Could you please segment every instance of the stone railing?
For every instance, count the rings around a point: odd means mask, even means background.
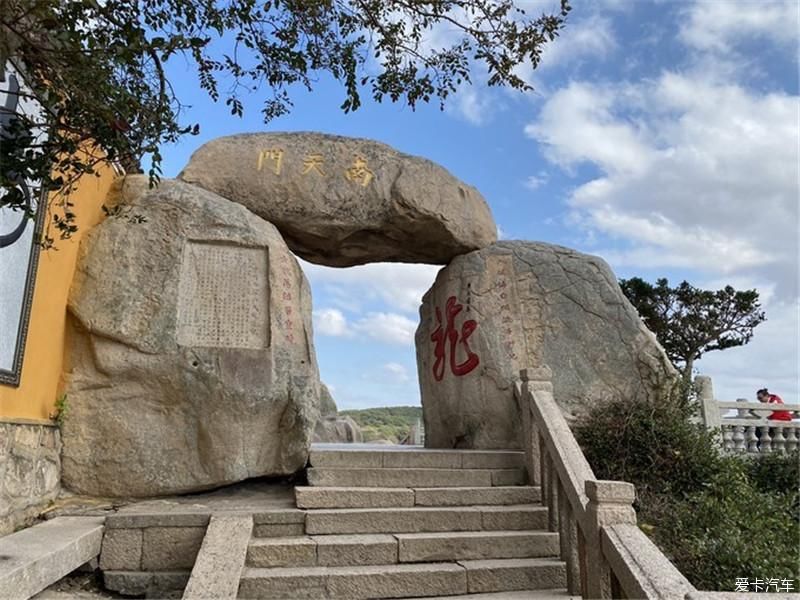
[[[697,376],[695,381],[701,418],[707,428],[718,431],[721,447],[728,452],[755,454],[778,452],[782,453],[796,451],[800,445],[800,405],[794,404],[779,405],[756,402],[749,402],[745,399],[739,399],[733,402],[715,400],[711,378],[704,376]],[[785,421],[771,420],[766,418],[773,412],[779,410],[792,413],[794,421]]]
[[[632,504],[635,498],[635,487],[627,482],[597,480],[553,396],[550,370],[546,367],[521,370],[515,393],[521,410],[527,470],[532,484],[542,487],[542,504],[548,507],[548,530],[559,533],[561,558],[567,564],[567,584],[569,594],[591,599],[726,600],[745,598],[743,593],[698,591],[639,528]],[[787,597],[772,593],[759,595],[774,598]]]
[[[554,398],[548,367],[521,370],[521,381],[517,383],[516,394],[521,409],[527,467],[532,484],[541,486],[543,504],[549,508],[549,530],[560,534],[560,555],[567,565],[567,584],[569,593],[584,598],[633,598],[683,599],[696,590],[644,533],[637,527],[635,511],[632,506],[635,496],[634,486],[627,482],[597,480]]]

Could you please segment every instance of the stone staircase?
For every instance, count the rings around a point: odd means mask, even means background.
[[[333,446],[312,449],[307,486],[295,488],[297,506],[306,513],[297,535],[287,535],[287,530],[254,527],[239,585],[239,598],[287,599],[300,598],[414,598],[418,597],[567,598],[565,565],[559,558],[559,534],[547,531],[547,509],[539,504],[540,488],[527,486],[522,453],[502,451],[464,451],[411,449],[377,446],[366,450]]]

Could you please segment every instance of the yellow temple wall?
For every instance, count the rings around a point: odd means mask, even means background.
[[[55,233],[55,248],[40,250],[19,387],[0,383],[0,422],[49,423],[60,390],[64,351],[67,300],[77,261],[79,245],[83,236],[105,217],[102,208],[116,175],[114,168],[105,166],[99,169],[99,176],[85,175],[77,183],[69,198],[74,205],[71,210],[76,214],[78,230],[69,240],[60,240]]]

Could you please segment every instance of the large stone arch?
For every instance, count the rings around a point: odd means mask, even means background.
[[[444,264],[459,255],[487,246],[496,240],[496,227],[487,203],[476,189],[460,181],[439,165],[426,159],[401,153],[387,145],[371,140],[314,133],[256,133],[229,136],[211,140],[194,153],[179,178],[243,205],[255,214],[275,225],[292,251],[309,262],[336,267],[344,267],[380,261]]]

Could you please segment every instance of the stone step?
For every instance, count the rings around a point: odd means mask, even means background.
[[[353,566],[421,562],[438,562],[475,559],[554,557],[559,553],[558,534],[536,531],[491,531],[487,532],[448,532],[387,535],[387,534],[327,535],[278,538],[254,538],[249,544],[246,566],[259,568],[333,566]]]
[[[43,590],[76,569],[99,555],[103,536],[103,517],[58,517],[49,521],[0,538],[0,599],[27,599]]]
[[[495,530],[544,530],[547,525],[547,508],[533,505],[510,505],[505,506],[431,507],[362,509],[326,509],[309,511],[306,516],[306,534],[312,535],[331,534],[383,533],[404,533]]]
[[[456,488],[379,488],[357,487],[324,487],[304,486],[294,488],[297,507],[305,509],[346,508],[374,508],[432,506],[502,505],[535,503],[541,499],[540,488],[529,486],[464,487]]]
[[[307,509],[346,508],[372,508],[411,507],[415,506],[415,493],[413,489],[405,488],[357,487],[329,487],[297,486],[295,490],[295,498],[298,508]]]
[[[245,568],[240,582],[239,598],[292,600],[297,599],[345,599],[350,600],[388,598],[407,596],[455,595],[467,593],[467,576],[465,568],[455,563],[435,563],[430,564],[388,565],[345,567],[279,568],[271,569]]]
[[[561,560],[542,558],[510,559],[459,561],[458,564],[464,567],[467,573],[467,587],[469,593],[508,592],[526,590],[549,589],[562,589],[566,587],[566,565]]]
[[[425,449],[405,446],[387,447],[371,445],[349,444],[345,446],[320,444],[312,446],[309,463],[314,467],[389,468],[497,469],[509,469],[524,467],[524,453],[518,451],[496,450],[455,450]]]
[[[353,535],[335,535],[307,536],[296,538],[252,539],[248,553],[247,566],[265,568],[280,567],[323,566],[327,567],[393,564],[398,562],[398,541],[393,535],[383,534],[357,534]]]
[[[449,596],[425,597],[425,600],[554,600],[558,599],[567,600],[581,600],[581,596],[571,596],[566,589],[546,589],[542,590],[530,590],[510,592],[485,593]],[[413,598],[405,598],[399,600],[422,600],[422,596]]]
[[[414,488],[416,506],[457,506],[480,505],[507,505],[537,503],[541,498],[541,492],[539,487],[520,485],[512,486],[476,487],[450,488]]]
[[[502,560],[466,561],[443,563],[404,564],[346,567],[246,568],[243,572],[239,589],[239,598],[274,599],[320,598],[355,600],[412,597],[449,596],[461,594],[563,588],[566,580],[564,564],[559,561],[546,559],[506,559]]]
[[[478,487],[518,485],[524,484],[526,479],[524,469],[448,469],[426,468],[339,468],[323,467],[321,468],[308,468],[307,473],[309,485],[320,487],[380,487],[389,488],[393,487],[406,488]]]
[[[398,542],[398,563],[414,562],[435,562],[463,560],[558,557],[560,551],[558,534],[541,531],[484,531],[480,532],[448,532],[426,533],[396,534]]]

